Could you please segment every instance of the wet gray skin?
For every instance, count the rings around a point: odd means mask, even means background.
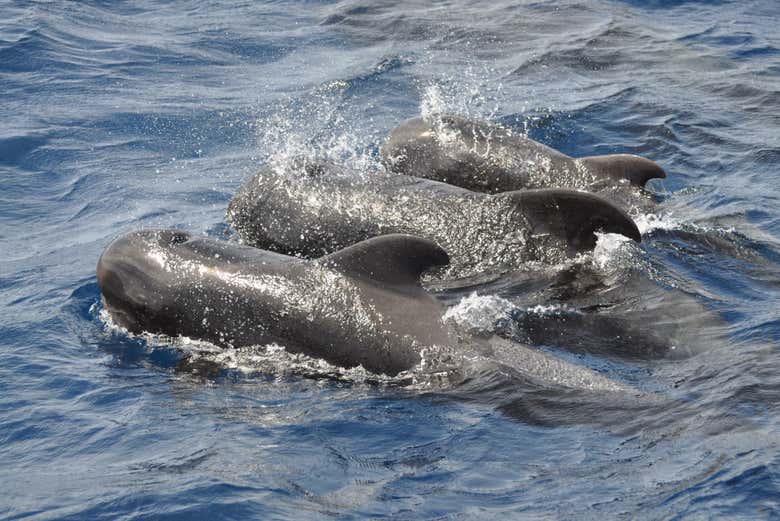
[[[640,266],[627,266],[607,273],[587,263],[577,263],[562,270],[515,271],[487,285],[480,283],[478,291],[500,296],[512,302],[514,309],[497,327],[502,334],[531,345],[558,346],[570,352],[589,353],[602,357],[638,361],[659,358],[678,359],[690,357],[706,351],[729,345],[728,325],[719,314],[686,292],[654,280]],[[474,291],[474,287],[464,287],[455,292],[442,293],[449,302],[457,302]]]
[[[613,191],[616,186],[625,185],[643,188],[650,179],[667,177],[664,170],[653,161],[636,155],[621,154],[586,157],[575,159],[502,126],[450,115],[433,116],[430,121],[418,117],[406,121],[391,131],[381,151],[383,160],[388,169],[397,173],[437,180],[479,192],[494,193],[525,189],[554,188],[571,188],[595,192],[603,190]]]
[[[637,241],[642,240],[635,224],[624,212],[605,200],[592,194],[558,189],[521,191],[492,195],[478,193],[431,180],[399,175],[359,175],[345,172],[332,164],[319,162],[301,167],[291,173],[280,174],[267,167],[245,183],[229,204],[227,219],[247,244],[313,258],[376,236],[392,233],[410,234],[426,238],[440,245],[449,253],[451,262],[449,275],[466,276],[481,272],[516,268],[529,261],[555,262],[595,247],[597,231],[622,234]]]
[[[447,263],[447,254],[432,242],[410,236],[396,235],[377,237],[316,260],[304,260],[229,242],[194,236],[180,230],[152,230],[129,233],[110,244],[99,259],[97,274],[105,306],[115,322],[134,333],[146,332],[202,339],[227,348],[277,343],[294,353],[303,353],[342,367],[362,366],[372,372],[393,375],[417,367],[423,356],[446,365],[456,360],[460,374],[492,371],[519,383],[595,391],[610,391],[637,394],[635,390],[608,379],[592,371],[520,345],[496,339],[466,337],[449,322],[442,322],[443,305],[421,288],[419,278],[424,270]]]

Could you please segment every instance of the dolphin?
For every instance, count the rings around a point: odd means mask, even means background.
[[[243,185],[229,204],[227,218],[244,242],[254,246],[307,257],[316,257],[376,236],[393,233],[410,234],[426,238],[440,245],[450,254],[451,263],[447,275],[467,276],[492,270],[513,269],[529,261],[556,262],[593,248],[597,240],[596,232],[618,233],[639,242],[641,237],[636,225],[626,213],[607,201],[592,194],[562,189],[526,190],[492,195],[478,193],[432,180],[400,175],[360,175],[345,171],[330,163],[314,161],[297,168],[292,173],[280,173],[265,167]]]
[[[552,188],[569,188],[590,191],[599,191],[620,183],[642,188],[650,179],[666,177],[666,173],[657,163],[637,155],[621,154],[573,158],[500,125],[467,119],[452,115],[440,115],[428,120],[420,117],[409,119],[391,131],[380,152],[386,168],[395,172],[444,182],[479,192],[494,193],[525,189]]]
[[[205,340],[226,348],[275,343],[294,353],[302,353],[348,369],[359,365],[376,374],[394,375],[419,367],[424,357],[448,364],[454,359],[462,360],[461,369],[472,363],[472,374],[490,370],[528,384],[561,388],[636,394],[636,390],[593,371],[523,345],[466,335],[444,318],[444,306],[421,287],[420,276],[425,270],[448,263],[448,254],[431,241],[407,235],[390,235],[374,238],[314,260],[305,260],[230,242],[192,235],[184,231],[167,229],[131,232],[113,241],[102,254],[97,265],[97,278],[102,292],[104,305],[115,322],[133,333],[150,332]]]

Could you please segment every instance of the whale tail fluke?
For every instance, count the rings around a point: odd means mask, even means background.
[[[588,170],[595,175],[609,177],[617,180],[624,179],[629,181],[632,185],[644,187],[649,180],[666,178],[666,173],[662,167],[653,161],[640,156],[629,154],[615,154],[609,155],[583,157],[578,160]]]
[[[494,197],[510,197],[527,219],[534,235],[552,235],[564,240],[570,248],[577,252],[587,251],[593,248],[597,242],[596,232],[620,234],[641,243],[641,234],[633,220],[625,212],[601,197],[588,193],[564,189],[541,189],[538,190],[517,191],[499,195]]]

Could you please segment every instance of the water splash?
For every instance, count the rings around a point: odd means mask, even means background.
[[[480,119],[494,119],[500,112],[505,101],[503,83],[499,80],[501,73],[495,68],[482,64],[466,64],[459,69],[457,75],[446,73],[433,80],[418,81],[418,89],[420,93],[420,114],[426,121],[431,122],[443,114],[453,114]]]
[[[477,292],[473,292],[446,311],[443,317],[444,321],[451,321],[464,330],[472,332],[490,333],[495,331],[496,325],[500,320],[508,318],[516,306],[509,301],[495,295],[478,295]]]
[[[622,270],[628,267],[635,266],[640,266],[644,263],[641,254],[641,249],[634,241],[620,234],[602,233],[596,233],[597,237],[597,242],[595,248],[587,254],[590,264],[603,273],[610,273]]]
[[[363,128],[358,128],[355,122],[360,121],[355,108],[349,104],[346,93],[351,83],[339,80],[329,82],[298,98],[289,98],[276,105],[258,118],[257,129],[257,139],[262,159],[278,173],[292,175],[298,172],[300,159],[305,158],[312,160],[329,160],[361,173],[376,171],[382,168],[372,152],[372,147],[380,138]]]
[[[633,218],[640,232],[643,236],[657,230],[675,230],[680,229],[686,226],[697,226],[690,223],[686,223],[680,219],[668,214],[640,213]]]

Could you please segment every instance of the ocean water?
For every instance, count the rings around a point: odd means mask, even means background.
[[[0,519],[780,519],[780,83],[780,7],[772,0],[737,2],[673,1],[399,2],[356,0],[333,2],[5,2],[0,5],[0,303]],[[222,352],[186,339],[131,336],[112,326],[101,308],[94,267],[103,248],[120,233],[141,228],[174,226],[217,237],[231,236],[223,212],[239,185],[262,164],[283,165],[299,153],[329,157],[357,170],[377,167],[379,146],[390,129],[406,118],[441,112],[492,119],[574,156],[627,152],[652,157],[668,171],[668,179],[650,183],[658,204],[634,213],[644,238],[636,248],[605,235],[586,263],[608,281],[601,292],[565,298],[527,273],[514,273],[441,294],[451,316],[478,329],[496,331],[671,400],[663,410],[638,407],[618,417],[570,397],[504,397],[512,392],[479,380],[453,390],[424,384],[407,386],[285,355],[281,348]],[[179,363],[187,351],[212,361],[207,371]],[[681,356],[652,356],[658,343],[672,345]]]

